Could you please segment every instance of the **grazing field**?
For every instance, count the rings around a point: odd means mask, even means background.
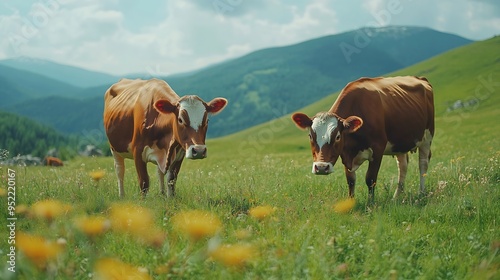
[[[456,74],[461,88],[443,82],[442,74],[432,75],[432,60],[401,72],[408,74],[430,69],[427,76],[436,89],[436,132],[427,180],[427,195],[418,196],[418,161],[415,154],[411,155],[404,197],[392,201],[397,182],[397,170],[394,158],[384,157],[373,204],[367,204],[367,189],[362,180],[358,180],[355,204],[347,200],[347,189],[342,166],[338,163],[330,176],[313,176],[310,171],[311,161],[307,134],[295,128],[288,116],[234,135],[208,141],[208,158],[200,161],[184,161],[177,185],[177,198],[169,199],[159,195],[154,166],[150,165],[151,189],[146,198],[140,198],[133,161],[126,161],[125,187],[126,199],[119,200],[112,158],[75,158],[60,168],[34,167],[1,167],[2,184],[16,183],[15,239],[18,250],[15,255],[15,275],[9,271],[9,227],[1,226],[1,279],[125,279],[124,274],[140,279],[498,279],[500,266],[500,234],[498,216],[500,212],[500,136],[498,121],[500,113],[498,51],[493,52],[500,41],[494,39],[478,43],[486,60],[496,59],[496,65],[471,76]],[[481,100],[477,106],[447,113],[445,103],[474,96]],[[336,97],[332,96],[305,109],[308,114],[328,109]],[[12,217],[8,211],[8,194],[2,193],[0,213],[5,217]],[[455,60],[449,59],[449,76],[459,71]],[[459,50],[445,54],[458,59],[463,57]],[[474,89],[482,85],[487,90],[479,97]],[[358,178],[364,178],[366,163],[358,170]],[[482,84],[480,77],[491,77],[491,83]],[[488,50],[494,57],[485,57]],[[15,181],[8,179],[14,173]]]

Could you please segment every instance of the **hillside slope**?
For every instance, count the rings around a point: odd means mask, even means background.
[[[390,73],[383,76],[412,75],[425,75],[433,85],[436,111],[436,137],[433,145],[450,145],[455,142],[473,138],[473,142],[491,139],[500,137],[497,121],[500,114],[500,86],[498,82],[500,78],[500,35],[491,39],[475,43],[455,49],[407,68]],[[290,119],[290,114],[251,128],[235,134],[213,140],[212,149],[223,149],[233,143],[238,143],[236,148],[249,154],[268,152],[286,152],[309,149],[306,132],[298,130]],[[338,91],[306,107],[296,110],[312,115],[320,111],[325,111],[329,109],[337,97]],[[479,101],[477,105],[460,110],[448,112],[447,108],[449,104],[459,100],[468,100],[474,98]],[[464,137],[454,137],[459,134]]]
[[[76,134],[81,135],[87,132],[97,130],[102,131],[102,115],[104,106],[103,97],[98,97],[82,100],[53,96],[43,98],[33,99],[19,105],[2,109],[5,111],[28,117],[46,125],[48,125],[62,132],[69,134]]]
[[[211,122],[211,135],[225,135],[275,118],[298,109],[318,100],[332,92],[340,89],[348,82],[361,76],[377,76],[406,67],[459,46],[470,43],[467,39],[426,28],[397,26],[380,28],[367,28],[319,38],[290,46],[266,49],[252,53],[243,57],[212,67],[188,77],[166,79],[179,94],[196,93],[208,100],[219,95],[227,97],[230,102],[228,108],[221,113],[219,117]]]
[[[81,88],[53,79],[28,71],[16,69],[11,67],[0,64],[0,82],[2,82],[0,88],[0,98],[2,101],[0,108],[4,107],[8,107],[16,103],[27,101],[34,98],[40,98],[54,95],[59,96],[68,96],[75,97],[76,93],[82,90]]]

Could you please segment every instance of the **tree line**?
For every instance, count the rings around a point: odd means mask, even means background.
[[[44,157],[50,149],[57,149],[61,158],[68,159],[77,153],[78,137],[65,135],[57,131],[53,128],[49,126],[41,124],[28,118],[19,116],[15,114],[4,112],[0,112],[0,149],[8,152],[10,157],[29,154],[39,157]]]

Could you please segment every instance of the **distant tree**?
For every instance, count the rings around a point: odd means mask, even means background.
[[[44,157],[47,151],[51,148],[57,148],[65,147],[65,150],[69,150],[69,147],[76,147],[78,142],[77,137],[72,137],[61,134],[51,127],[44,125],[30,119],[10,113],[0,111],[0,148],[9,151],[10,156],[14,156],[20,154],[31,154],[40,157]],[[64,153],[63,159],[67,159],[74,154],[69,153]]]

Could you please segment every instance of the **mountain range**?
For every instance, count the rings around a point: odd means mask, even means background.
[[[462,37],[421,27],[393,26],[380,28],[364,28],[348,32],[323,37],[288,46],[264,49],[190,73],[159,78],[166,80],[179,95],[196,94],[207,101],[218,96],[226,97],[229,101],[228,107],[210,122],[209,137],[227,135],[281,116],[310,104],[342,88],[348,82],[363,76],[379,76],[411,65],[455,48],[473,42]],[[0,61],[0,97],[3,102],[0,109],[23,115],[49,125],[62,132],[76,134],[96,129],[102,130],[103,95],[107,88],[120,78],[109,75],[37,60],[22,59]]]

